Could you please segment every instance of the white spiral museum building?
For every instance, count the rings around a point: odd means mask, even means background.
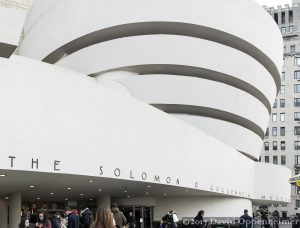
[[[252,0],[162,0],[91,0],[87,1],[61,0],[37,0],[24,20],[25,13],[16,9],[0,8],[0,120],[0,217],[0,228],[15,227],[23,203],[40,201],[55,202],[62,201],[76,208],[83,201],[94,201],[100,206],[109,206],[112,201],[123,207],[141,207],[143,214],[149,206],[151,221],[158,221],[170,209],[176,210],[180,218],[195,216],[200,209],[206,210],[205,216],[240,216],[245,208],[252,212],[252,205],[290,202],[290,192],[289,179],[291,171],[282,166],[258,162],[263,137],[268,123],[271,107],[279,90],[282,58],[282,38],[277,26],[267,12]],[[148,227],[145,220],[142,216],[141,227]],[[23,28],[23,38],[19,40]]]

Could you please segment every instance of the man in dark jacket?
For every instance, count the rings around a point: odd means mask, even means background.
[[[113,216],[117,227],[120,228],[121,228],[126,225],[127,221],[125,216],[124,216],[123,212],[120,212],[116,203],[114,203],[113,202],[111,211],[113,214]]]
[[[253,218],[252,217],[248,215],[248,211],[246,208],[244,211],[244,216],[243,214],[240,218],[240,228],[251,228],[252,226],[252,222]]]
[[[67,223],[67,228],[79,228],[79,219],[77,215],[75,215],[70,207],[67,207],[65,210],[65,214],[67,215],[68,225]]]
[[[90,228],[90,226],[93,221],[93,214],[91,210],[88,209],[90,208],[85,208],[80,214],[80,219],[81,227],[84,228]]]

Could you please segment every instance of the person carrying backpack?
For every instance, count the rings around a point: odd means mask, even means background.
[[[81,227],[84,228],[90,228],[90,226],[94,220],[92,211],[88,208],[85,208],[85,209],[81,211],[80,215],[80,219]]]

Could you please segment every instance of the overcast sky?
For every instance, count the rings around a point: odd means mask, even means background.
[[[292,0],[254,0],[256,1],[261,5],[274,6],[287,4],[291,4]]]

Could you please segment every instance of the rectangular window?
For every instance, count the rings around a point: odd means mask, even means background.
[[[285,72],[282,72],[281,79],[281,81],[285,81]]]
[[[294,74],[294,79],[300,79],[300,71],[295,71]]]
[[[273,150],[277,150],[277,141],[273,141]]]
[[[293,26],[289,26],[289,32],[293,32]]]
[[[278,13],[274,13],[274,19],[277,24],[278,24]]]
[[[273,106],[273,108],[277,108],[277,99],[275,99]]]
[[[297,208],[300,207],[300,200],[296,200],[296,206]]]
[[[277,127],[272,127],[272,136],[277,136]]]
[[[281,24],[285,24],[286,23],[285,18],[285,12],[281,12]]]
[[[291,9],[289,12],[289,23],[293,23],[293,12]]]
[[[300,165],[300,155],[295,155],[295,163],[296,165]],[[300,173],[297,173],[299,172],[295,173],[296,175]],[[295,170],[295,172],[296,172],[296,171]]]
[[[300,107],[300,98],[294,98],[294,107]]]
[[[296,121],[300,121],[300,112],[294,112],[294,120]]]
[[[269,151],[269,142],[264,142],[264,149],[265,151]]]
[[[294,65],[296,66],[300,66],[300,57],[295,57],[294,60]]]
[[[265,156],[265,163],[269,163],[269,156]]]
[[[291,53],[295,53],[296,52],[296,48],[295,45],[291,45],[290,47],[290,51]]]
[[[281,33],[284,34],[286,33],[286,28],[285,27],[281,27]]]
[[[286,156],[282,155],[281,158],[281,165],[285,165],[286,163]]]
[[[300,84],[294,84],[294,93],[300,93]]]
[[[269,136],[269,128],[267,128],[266,131],[265,135],[266,137]]]
[[[285,94],[285,85],[281,85],[280,90],[280,94]]]
[[[285,136],[285,127],[280,127],[280,136]]]
[[[285,122],[285,113],[280,113],[280,120],[281,122]]]
[[[295,126],[294,129],[294,135],[300,135],[300,126]]]
[[[294,149],[296,150],[300,150],[300,141],[294,141]]]
[[[277,141],[273,141],[273,150],[277,150]]]
[[[277,113],[273,113],[272,116],[272,122],[277,122]]]
[[[281,146],[281,150],[285,150],[286,147],[284,146],[286,145],[285,142],[286,141],[281,141],[280,144]]]
[[[285,99],[280,99],[280,107],[283,108],[285,107]]]
[[[274,155],[276,156],[273,156],[273,164],[278,164],[278,156]]]
[[[283,58],[282,66],[285,67],[285,58]]]

